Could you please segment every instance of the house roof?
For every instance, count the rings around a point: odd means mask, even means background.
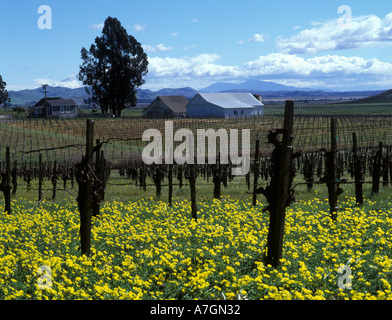
[[[54,97],[56,98],[43,98],[36,104],[32,107],[41,107],[45,105],[45,101],[46,103],[53,107],[58,106],[76,106],[77,104],[71,99],[65,99],[58,97]]]
[[[160,96],[156,99],[159,99],[169,108],[174,112],[177,113],[186,113],[186,107],[189,102],[187,98],[184,96]]]
[[[249,93],[198,93],[204,100],[219,107],[226,109],[253,109],[256,107],[261,107],[264,105],[251,94]]]
[[[177,113],[186,113],[186,107],[189,102],[187,98],[184,96],[159,96],[143,111],[145,112],[153,106],[156,101],[161,101],[170,109],[174,112]]]

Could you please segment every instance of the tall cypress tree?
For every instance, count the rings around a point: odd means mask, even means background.
[[[6,89],[6,82],[4,82],[2,77],[0,74],[0,105],[8,101],[8,91]]]
[[[139,42],[132,36],[128,34],[117,18],[108,17],[105,22],[101,37],[97,37],[89,50],[82,48],[81,53],[81,57],[84,63],[80,66],[79,79],[86,87],[86,91],[92,95],[92,99],[99,101],[102,112],[106,113],[110,112],[117,117],[120,117],[123,109],[128,105],[135,107],[137,103],[137,88],[145,83],[144,77],[148,71],[148,63],[147,56]]]

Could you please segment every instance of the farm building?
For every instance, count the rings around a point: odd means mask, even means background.
[[[57,98],[43,98],[36,104],[32,107],[32,111],[30,116],[34,118],[68,118],[77,117],[77,104],[73,100],[56,97]]]
[[[189,102],[185,96],[158,96],[152,103],[149,107],[145,109],[143,113],[143,117],[148,118],[167,118],[180,117],[184,117],[186,113],[186,107]]]
[[[263,116],[263,105],[260,97],[259,101],[256,97],[249,93],[198,93],[189,103],[187,106],[187,116],[191,118],[198,117],[214,117],[225,118],[240,117]]]

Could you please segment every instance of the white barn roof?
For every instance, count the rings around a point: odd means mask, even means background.
[[[226,109],[253,109],[256,107],[261,107],[264,105],[260,101],[255,98],[252,94],[248,93],[199,93],[200,96],[206,101],[219,107]]]

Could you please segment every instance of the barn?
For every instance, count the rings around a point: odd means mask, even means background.
[[[58,97],[53,98],[43,98],[36,104],[31,108],[32,110],[29,117],[36,118],[70,118],[77,117],[77,104],[71,99],[65,99]]]
[[[263,116],[263,104],[260,99],[256,99],[256,97],[249,93],[198,93],[189,103],[187,106],[187,117],[194,118],[205,118],[213,117],[222,118],[234,118],[258,116]]]
[[[151,104],[149,107],[144,110],[143,115],[144,118],[165,118],[184,117],[186,113],[186,107],[189,102],[185,96],[158,96]]]

